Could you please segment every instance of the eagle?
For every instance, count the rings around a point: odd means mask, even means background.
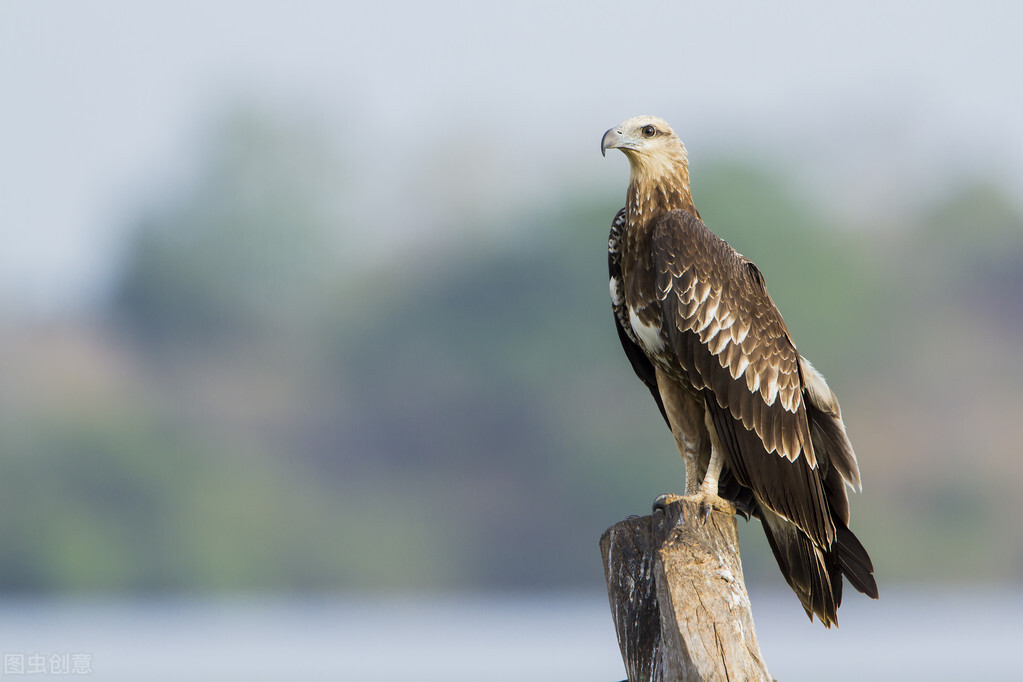
[[[650,391],[675,440],[686,466],[686,495],[699,501],[707,515],[713,509],[759,518],[785,580],[798,597],[811,622],[815,616],[828,628],[836,624],[844,577],[860,592],[877,599],[878,593],[869,554],[849,528],[850,512],[846,487],[861,490],[860,470],[843,422],[838,400],[822,376],[798,351],[757,267],[704,225],[691,197],[686,149],[671,127],[660,117],[638,115],[606,131],[600,150],[621,149],[631,165],[626,204],[613,219],[608,242],[610,296],[619,339],[635,372]]]

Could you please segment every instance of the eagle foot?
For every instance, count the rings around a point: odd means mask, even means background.
[[[730,502],[714,493],[701,490],[694,494],[688,495],[683,498],[699,505],[701,519],[705,524],[709,519],[712,511],[718,511],[724,513],[729,516],[736,514],[736,507]]]
[[[664,512],[669,505],[677,501],[685,498],[679,495],[671,493],[665,493],[658,496],[654,501],[652,505],[652,512],[655,513],[659,511]]]

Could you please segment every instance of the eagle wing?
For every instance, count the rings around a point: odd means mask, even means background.
[[[608,240],[609,288],[617,332],[626,355],[634,371],[651,393],[666,423],[670,424],[657,386],[655,368],[634,337],[628,315],[623,287],[623,279],[621,263],[621,240],[626,221],[626,209],[622,208],[616,215],[612,222]]]
[[[704,394],[730,470],[739,483],[752,489],[761,504],[796,525],[821,547],[829,548],[837,535],[825,489],[824,470],[827,466],[813,447],[799,356],[781,316],[766,289],[762,275],[754,265],[708,229],[695,215],[677,209],[661,216],[653,227],[651,251],[657,275],[657,296],[661,303],[664,334],[689,382]]]

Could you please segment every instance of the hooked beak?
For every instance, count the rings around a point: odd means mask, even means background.
[[[620,129],[613,128],[606,131],[602,139],[601,148],[602,156],[606,156],[606,150],[611,149],[618,148],[621,144],[623,137],[622,133]]]

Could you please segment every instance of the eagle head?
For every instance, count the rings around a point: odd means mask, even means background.
[[[687,154],[684,145],[666,121],[656,116],[643,115],[630,118],[605,132],[601,144],[602,155],[606,155],[607,149],[620,149],[630,161],[632,184],[636,185],[651,182],[655,184],[671,184],[683,187],[688,194],[688,177]]]
[[[632,161],[645,158],[659,156],[674,157],[685,162],[686,154],[684,146],[667,122],[656,116],[643,115],[630,118],[605,132],[601,145],[602,155],[606,155],[606,149],[618,148]]]

